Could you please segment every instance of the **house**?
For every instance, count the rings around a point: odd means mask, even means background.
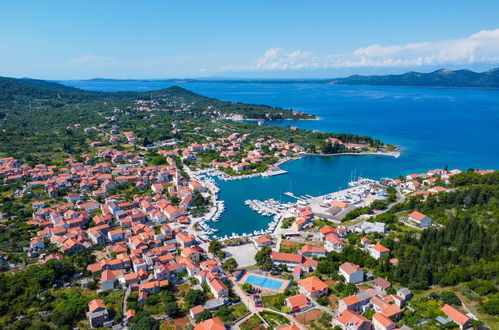
[[[224,330],[226,329],[224,324],[219,317],[215,317],[204,321],[197,324],[194,328],[194,330]]]
[[[419,228],[426,228],[432,225],[432,218],[429,217],[417,211],[414,211],[408,215],[408,220],[413,222],[417,224]]]
[[[114,275],[112,271],[108,269],[107,269],[102,272],[101,277],[100,283],[102,288],[102,290],[107,291],[113,290],[114,289],[115,281],[116,280]]]
[[[378,311],[385,316],[386,317],[393,320],[399,320],[402,315],[402,310],[395,304],[391,304],[385,303],[378,306],[378,310],[376,306],[373,308]]]
[[[373,223],[365,221],[360,225],[361,226],[356,228],[356,231],[366,233],[380,233],[384,234],[386,230],[386,223],[376,222]]]
[[[346,262],[339,266],[339,275],[343,276],[345,279],[347,283],[355,283],[353,284],[359,283],[364,281],[364,272],[359,268],[361,267],[357,265],[349,262]]]
[[[301,231],[309,222],[309,220],[302,218],[298,218],[298,219],[294,221],[291,227],[292,230],[295,231]]]
[[[333,233],[326,235],[324,238],[325,243],[324,246],[326,250],[330,252],[331,251],[340,252],[343,248],[345,245],[344,241],[335,234]]]
[[[189,310],[189,316],[193,319],[195,320],[197,315],[204,311],[205,309],[202,305],[198,305],[193,307]]]
[[[334,326],[338,326],[343,329],[354,330],[372,330],[372,323],[368,319],[361,315],[353,311],[349,310],[346,310],[341,313],[341,315],[334,320],[333,323]]]
[[[386,255],[389,255],[390,251],[391,250],[387,248],[378,243],[377,244],[369,246],[368,249],[369,254],[374,258],[376,259],[380,259],[382,257]]]
[[[181,256],[182,256],[189,259],[194,263],[198,264],[200,260],[200,252],[195,249],[191,247],[185,247],[181,252]]]
[[[445,313],[452,321],[458,325],[460,329],[465,329],[471,327],[471,320],[468,316],[449,305],[447,304],[441,308],[441,311]]]
[[[166,280],[170,279],[170,272],[166,265],[164,264],[158,263],[156,264],[155,264],[153,269],[154,273],[154,276],[156,280]]]
[[[380,277],[377,277],[372,281],[373,287],[381,291],[386,292],[387,289],[391,287],[391,283],[385,279]]]
[[[301,247],[300,254],[301,254],[305,256],[316,257],[324,257],[326,254],[326,250],[324,247],[318,246],[308,245],[308,244]]]
[[[154,294],[160,291],[162,287],[166,287],[170,284],[168,280],[163,280],[161,281],[153,281],[141,283],[139,286],[139,292],[142,293],[146,293],[147,295]]]
[[[108,239],[112,242],[120,241],[124,239],[124,232],[123,230],[118,228],[119,229],[112,230],[108,232]]]
[[[271,246],[273,243],[272,239],[270,237],[266,236],[262,236],[254,239],[254,243],[257,248],[260,248],[264,246]]]
[[[127,310],[124,316],[125,316],[126,323],[130,322],[134,320],[136,316],[136,311],[134,309],[131,309]]]
[[[102,299],[94,299],[88,303],[89,312],[86,313],[90,324],[92,328],[104,327],[108,322],[112,324],[113,321],[109,322],[109,315],[104,302]]]
[[[282,264],[287,265],[285,266],[289,268],[293,268],[297,265],[301,264],[303,260],[303,256],[299,254],[289,253],[276,252],[272,252],[271,254],[271,258],[274,266],[278,266]]]
[[[346,310],[358,311],[358,312],[362,311],[363,302],[361,300],[357,295],[352,295],[343,298],[339,300],[338,308],[338,312],[341,313]]]
[[[192,246],[196,244],[196,239],[194,235],[186,235],[182,233],[180,233],[176,235],[176,240],[180,245],[183,248]]]
[[[169,221],[173,221],[174,220],[179,216],[181,215],[181,212],[179,208],[175,206],[171,205],[168,205],[164,210],[164,212]]]
[[[392,320],[380,313],[377,312],[373,315],[372,322],[375,330],[392,330],[397,328],[397,325]]]
[[[406,301],[410,300],[411,299],[413,295],[411,291],[407,288],[402,288],[397,291],[397,295]]]
[[[307,278],[299,280],[298,283],[299,291],[306,296],[311,299],[313,299],[325,295],[327,295],[329,290],[328,285],[321,280],[317,276],[312,276]]]
[[[225,285],[221,280],[217,278],[212,278],[214,279],[210,280],[208,284],[209,284],[210,290],[217,299],[220,299],[227,298],[229,293],[228,289]]]
[[[290,307],[293,312],[298,312],[306,309],[311,306],[306,296],[302,294],[298,294],[287,298],[285,300],[286,306]]]
[[[300,330],[300,328],[294,324],[290,324],[292,325],[285,325],[279,326],[274,329],[278,330]]]

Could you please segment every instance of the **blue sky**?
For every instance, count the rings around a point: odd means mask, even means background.
[[[4,1],[0,11],[0,76],[29,77],[48,79],[77,79],[98,77],[115,78],[250,77],[334,77],[357,73],[397,73],[412,70],[427,71],[441,67],[485,70],[499,65],[499,1],[489,0],[460,1],[432,0],[405,1],[399,0],[331,1],[200,1],[130,1],[96,0],[78,1],[49,0],[45,1]]]

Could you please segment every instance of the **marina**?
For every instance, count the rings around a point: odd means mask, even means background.
[[[240,84],[236,90],[231,83],[175,82],[180,86],[208,96],[235,102],[245,102],[299,109],[317,115],[322,120],[268,121],[263,125],[293,126],[303,129],[340,133],[357,132],[362,135],[368,135],[387,143],[402,145],[400,158],[372,155],[339,155],[334,157],[305,155],[297,160],[286,162],[279,166],[287,174],[266,177],[254,176],[243,179],[222,179],[215,175],[218,171],[212,169],[202,170],[209,173],[199,175],[212,178],[219,188],[216,198],[224,201],[225,210],[216,222],[207,221],[211,228],[218,230],[215,234],[221,237],[267,230],[270,217],[259,214],[243,204],[247,199],[266,200],[272,198],[279,201],[295,203],[299,200],[285,193],[290,192],[301,199],[307,199],[306,195],[319,196],[349,188],[353,169],[362,177],[378,180],[385,177],[395,177],[404,173],[417,173],[432,168],[441,168],[446,165],[452,168],[494,168],[498,161],[497,153],[493,153],[499,137],[494,125],[497,121],[495,91],[477,89],[433,88],[382,86],[356,86],[324,85],[304,83],[296,84]],[[73,81],[76,87],[107,91],[129,90],[136,88],[128,82],[91,82]],[[141,82],[143,88],[151,90],[169,86],[173,83],[155,82]],[[417,118],[427,118],[433,119],[421,121],[417,130],[404,129],[406,123]],[[480,115],[469,117],[469,107],[474,107]]]

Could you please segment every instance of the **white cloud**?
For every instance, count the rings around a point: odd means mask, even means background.
[[[257,59],[255,67],[257,69],[264,70],[287,69],[300,69],[305,68],[320,67],[318,60],[320,60],[310,52],[297,50],[287,53],[285,53],[283,49],[279,48],[272,48],[265,52],[263,56]]]
[[[410,67],[454,64],[461,65],[479,63],[499,63],[499,29],[493,30],[483,30],[464,38],[451,40],[419,42],[400,45],[390,45],[386,46],[375,44],[359,48],[350,53],[342,54],[335,54],[319,57],[308,51],[298,50],[287,52],[280,48],[272,48],[265,52],[263,56],[257,59],[250,69],[257,70],[279,70],[296,69],[334,68],[373,67]]]
[[[113,58],[109,57],[98,56],[96,55],[88,54],[78,57],[76,57],[70,60],[70,64],[90,64],[109,62],[113,61]]]

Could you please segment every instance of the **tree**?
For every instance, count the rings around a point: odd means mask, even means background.
[[[87,303],[86,299],[82,297],[80,292],[71,290],[63,291],[60,298],[60,301],[54,309],[50,316],[52,322],[59,327],[66,325],[72,325],[79,317],[84,311],[86,307]]]
[[[230,273],[237,269],[238,265],[237,261],[233,258],[229,258],[223,263],[223,267],[226,271]]]
[[[499,314],[499,294],[495,294],[491,296],[489,300],[484,303],[481,304],[481,310],[486,313],[491,315],[495,315]]]
[[[165,312],[168,316],[173,317],[177,316],[180,310],[178,304],[175,302],[170,302],[165,305]]]
[[[249,283],[244,283],[241,285],[241,289],[247,292],[250,292],[252,289],[252,285]]]
[[[196,323],[199,323],[205,320],[212,318],[212,315],[210,311],[205,309],[206,310],[204,310],[196,315],[195,318]]]
[[[332,317],[329,313],[324,312],[319,318],[319,322],[326,327],[329,327],[331,323]]]
[[[205,299],[205,295],[203,291],[190,289],[186,294],[184,299],[190,307],[196,306],[201,304],[203,303]]]
[[[159,322],[147,314],[145,313],[141,313],[137,319],[131,327],[131,330],[159,330]]]
[[[161,156],[158,155],[158,156],[153,157],[150,162],[151,165],[156,165],[154,166],[161,165],[165,165],[167,162],[165,157]]]
[[[265,245],[262,249],[255,254],[255,260],[257,264],[258,265],[264,270],[270,270],[272,267],[272,260],[270,256],[271,252],[271,251],[270,247],[266,246]]]
[[[218,317],[224,322],[231,321],[235,319],[235,318],[232,314],[229,308],[225,306],[223,306],[214,314]]]
[[[461,305],[461,301],[459,299],[453,292],[449,291],[444,291],[443,293],[442,291],[440,298],[443,303],[446,304],[457,306],[459,306]]]
[[[226,252],[222,251],[223,245],[220,241],[211,241],[209,245],[208,250],[211,254],[212,253],[222,259],[225,257],[225,253]]]
[[[323,306],[327,306],[329,304],[329,300],[327,296],[321,296],[316,299],[319,304]]]

